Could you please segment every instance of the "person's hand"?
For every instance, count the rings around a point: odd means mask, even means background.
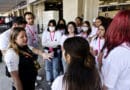
[[[97,58],[98,62],[101,63],[102,63],[103,54],[104,53],[100,52]]]
[[[90,47],[90,51],[93,56],[97,56],[98,54],[98,50],[94,50],[94,49]]]
[[[95,57],[96,56],[98,55],[98,50],[94,50],[93,52]]]
[[[103,52],[100,52],[97,58],[99,65],[99,70],[101,71],[102,64]]]
[[[92,50],[91,53],[93,56],[97,56],[98,54],[98,50]]]
[[[53,52],[51,53],[43,53],[42,56],[45,61],[45,59],[50,60],[53,56]]]

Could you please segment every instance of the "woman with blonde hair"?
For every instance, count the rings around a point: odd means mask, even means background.
[[[14,28],[11,34],[10,40],[10,44],[9,47],[6,52],[4,58],[7,68],[11,76],[11,79],[12,77],[14,83],[13,90],[34,90],[35,88],[35,82],[37,74],[37,71],[39,67],[39,64],[38,64],[35,56],[36,54],[41,55],[44,59],[48,59],[48,58],[52,57],[52,56],[51,52],[50,54],[43,53],[43,52],[39,50],[34,48],[27,45],[27,37],[25,29],[20,27],[16,27],[18,28]]]

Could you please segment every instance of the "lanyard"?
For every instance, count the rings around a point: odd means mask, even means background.
[[[55,36],[55,32],[50,32],[51,41],[53,41]]]
[[[100,39],[99,37],[98,44],[98,48],[100,52]]]
[[[35,34],[31,29],[29,25],[26,25],[29,31],[32,35],[33,39],[33,41],[37,39],[35,39]]]

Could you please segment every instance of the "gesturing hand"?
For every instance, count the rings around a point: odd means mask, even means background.
[[[53,57],[53,53],[43,53],[42,56],[44,60],[46,60],[44,59],[51,60],[49,59]]]

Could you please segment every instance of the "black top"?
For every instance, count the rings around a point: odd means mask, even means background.
[[[22,83],[23,87],[23,90],[34,90],[35,88],[35,82],[37,74],[37,70],[35,66],[34,61],[36,61],[37,58],[35,54],[26,46],[21,48],[20,46],[19,48],[22,52],[20,53],[19,54],[19,59],[20,57],[19,64],[19,73],[20,79]],[[30,57],[22,53],[23,52],[25,52],[29,53],[32,57]]]

